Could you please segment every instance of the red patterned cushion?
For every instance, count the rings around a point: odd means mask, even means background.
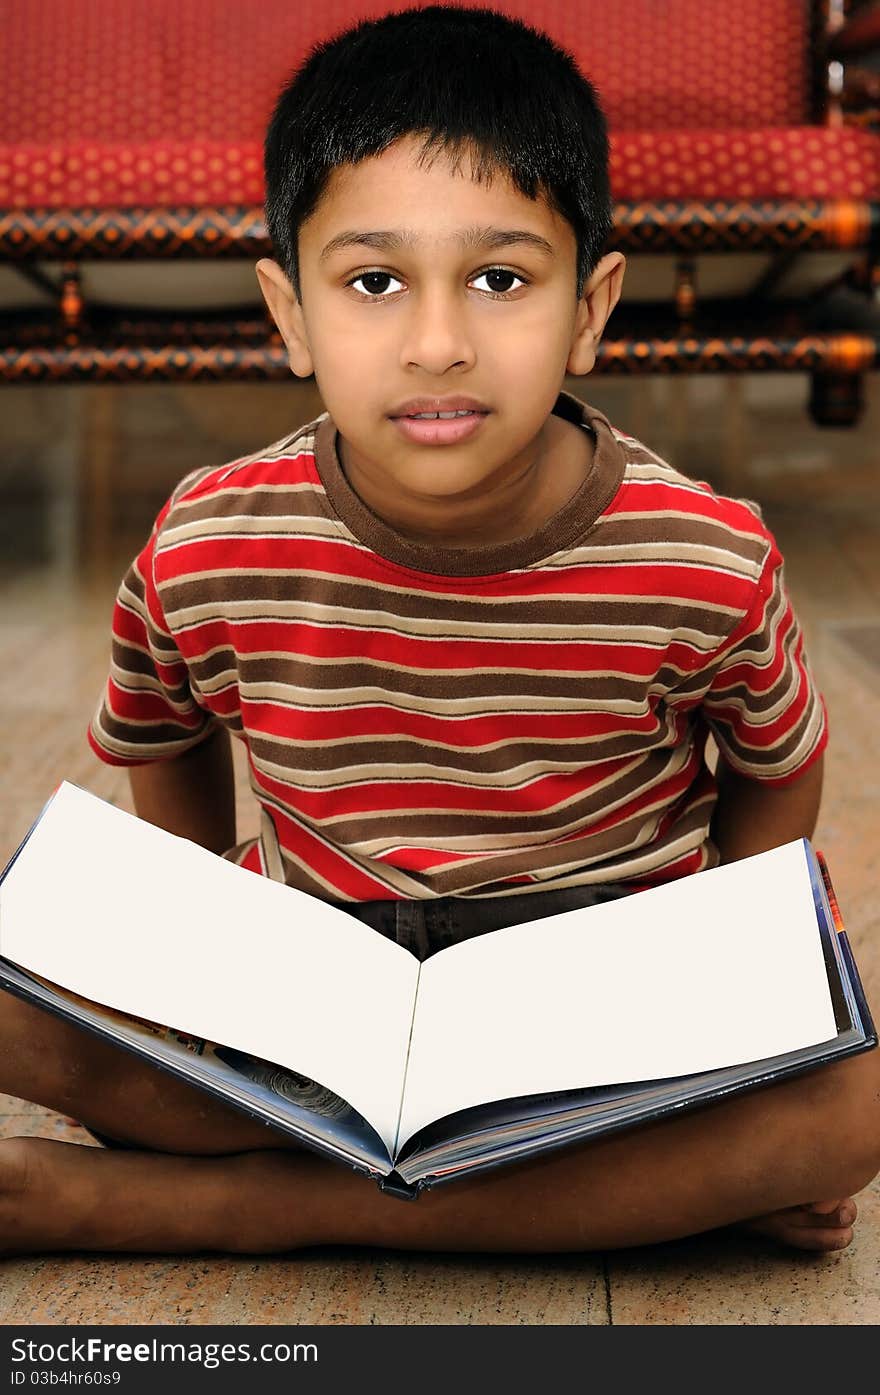
[[[276,93],[313,45],[361,19],[421,4],[422,0],[198,0],[4,0],[0,85],[3,95],[3,139],[9,143],[126,142],[138,145],[184,138],[232,143],[261,139]],[[624,129],[793,126],[809,121],[808,0],[542,0],[499,0],[498,8],[543,29],[569,49],[600,92],[612,125]]]
[[[626,131],[612,133],[612,181],[615,198],[622,201],[666,199],[738,200],[880,199],[880,136],[864,129],[803,127],[756,130]]]
[[[200,140],[170,142],[165,140],[140,143],[106,142],[0,145],[0,205],[7,207],[130,207],[260,205],[263,199],[262,152],[259,141],[236,143]]]
[[[880,136],[860,128],[806,128],[755,131],[617,132],[612,139],[612,182],[616,200],[641,200],[877,199],[880,188]],[[0,147],[0,205],[18,208],[41,206],[104,207],[261,205],[263,197],[261,148],[258,142],[195,141],[131,146],[119,143]]]
[[[0,150],[0,205],[10,207],[75,206],[259,205],[263,199],[261,139],[277,92],[312,45],[363,17],[408,7],[410,0],[199,0],[8,0],[0,65],[4,112]],[[613,129],[612,181],[617,200],[870,198],[880,189],[880,137],[863,130],[808,127],[807,0],[624,0],[508,0],[499,7],[545,29],[571,50],[600,89]]]

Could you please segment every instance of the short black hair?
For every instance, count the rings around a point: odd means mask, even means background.
[[[481,182],[502,170],[530,200],[543,193],[551,207],[571,224],[577,241],[577,299],[601,255],[613,226],[606,120],[593,87],[570,56],[547,35],[490,8],[432,5],[365,20],[313,48],[277,100],[264,143],[266,222],[277,260],[300,298],[298,231],[317,206],[334,168],[376,155],[403,136],[424,136],[418,162],[428,163],[432,150],[446,153],[457,170],[465,153],[470,156],[475,178]]]

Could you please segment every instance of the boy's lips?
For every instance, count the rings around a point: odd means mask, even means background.
[[[478,429],[490,409],[473,397],[460,396],[413,398],[395,408],[389,415],[398,429],[407,439],[423,444],[453,444],[468,438]]]
[[[408,399],[392,409],[389,414],[392,418],[422,414],[445,413],[464,410],[486,414],[489,410],[486,404],[473,397],[464,395],[448,395],[444,397],[436,396],[421,396]]]
[[[487,413],[469,412],[468,414],[454,417],[450,419],[424,418],[405,416],[392,418],[393,424],[407,440],[421,444],[430,445],[445,445],[458,443],[472,436],[480,427],[486,418]]]

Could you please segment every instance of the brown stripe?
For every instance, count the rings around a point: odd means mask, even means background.
[[[656,747],[669,739],[669,729],[664,723],[655,735],[636,732],[605,737],[593,735],[563,742],[549,734],[541,740],[528,741],[521,737],[479,746],[459,747],[417,738],[362,738],[347,740],[299,742],[292,740],[281,742],[255,734],[249,739],[250,750],[263,769],[285,770],[293,780],[310,772],[346,771],[356,767],[367,767],[377,772],[375,779],[392,779],[395,771],[414,765],[429,764],[436,769],[481,775],[501,774],[534,762],[546,761],[552,751],[552,771],[579,769],[609,760],[636,756],[652,745]]]
[[[494,839],[520,843],[543,833],[558,837],[571,832],[653,785],[673,776],[685,763],[685,752],[658,751],[649,753],[644,764],[621,772],[612,780],[603,782],[600,788],[569,797],[556,807],[538,814],[526,809],[489,813],[465,809],[441,810],[404,807],[407,782],[401,782],[401,806],[395,810],[375,810],[308,820],[314,827],[332,831],[332,841],[354,848],[381,838],[382,846],[436,844],[445,846],[450,839],[466,838],[470,850],[491,851]],[[304,818],[291,794],[290,803],[276,794],[276,801],[298,819]]]
[[[301,575],[211,572],[160,586],[162,604],[171,628],[176,632],[214,620],[273,620],[383,630],[410,636],[457,637],[548,637],[663,645],[678,633],[708,650],[720,646],[742,618],[742,610],[693,600],[660,598],[639,603],[639,599],[622,596],[571,597],[558,601],[544,598],[496,607],[486,602],[469,604],[446,601],[438,606],[423,595],[394,596],[353,585],[338,585],[328,580],[310,587]]]

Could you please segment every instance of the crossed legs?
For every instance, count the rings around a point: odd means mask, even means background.
[[[100,1150],[40,1139],[0,1140],[0,1251],[276,1252],[325,1243],[358,1244],[406,1249],[517,1252],[609,1249],[652,1243],[743,1222],[805,1249],[840,1249],[852,1239],[853,1196],[880,1170],[880,1052],[875,1051],[680,1117],[428,1191],[415,1203],[399,1202],[353,1171],[295,1147],[284,1137],[145,1063],[7,994],[0,992],[0,1090],[80,1119],[89,1127],[135,1145],[131,1151]]]

